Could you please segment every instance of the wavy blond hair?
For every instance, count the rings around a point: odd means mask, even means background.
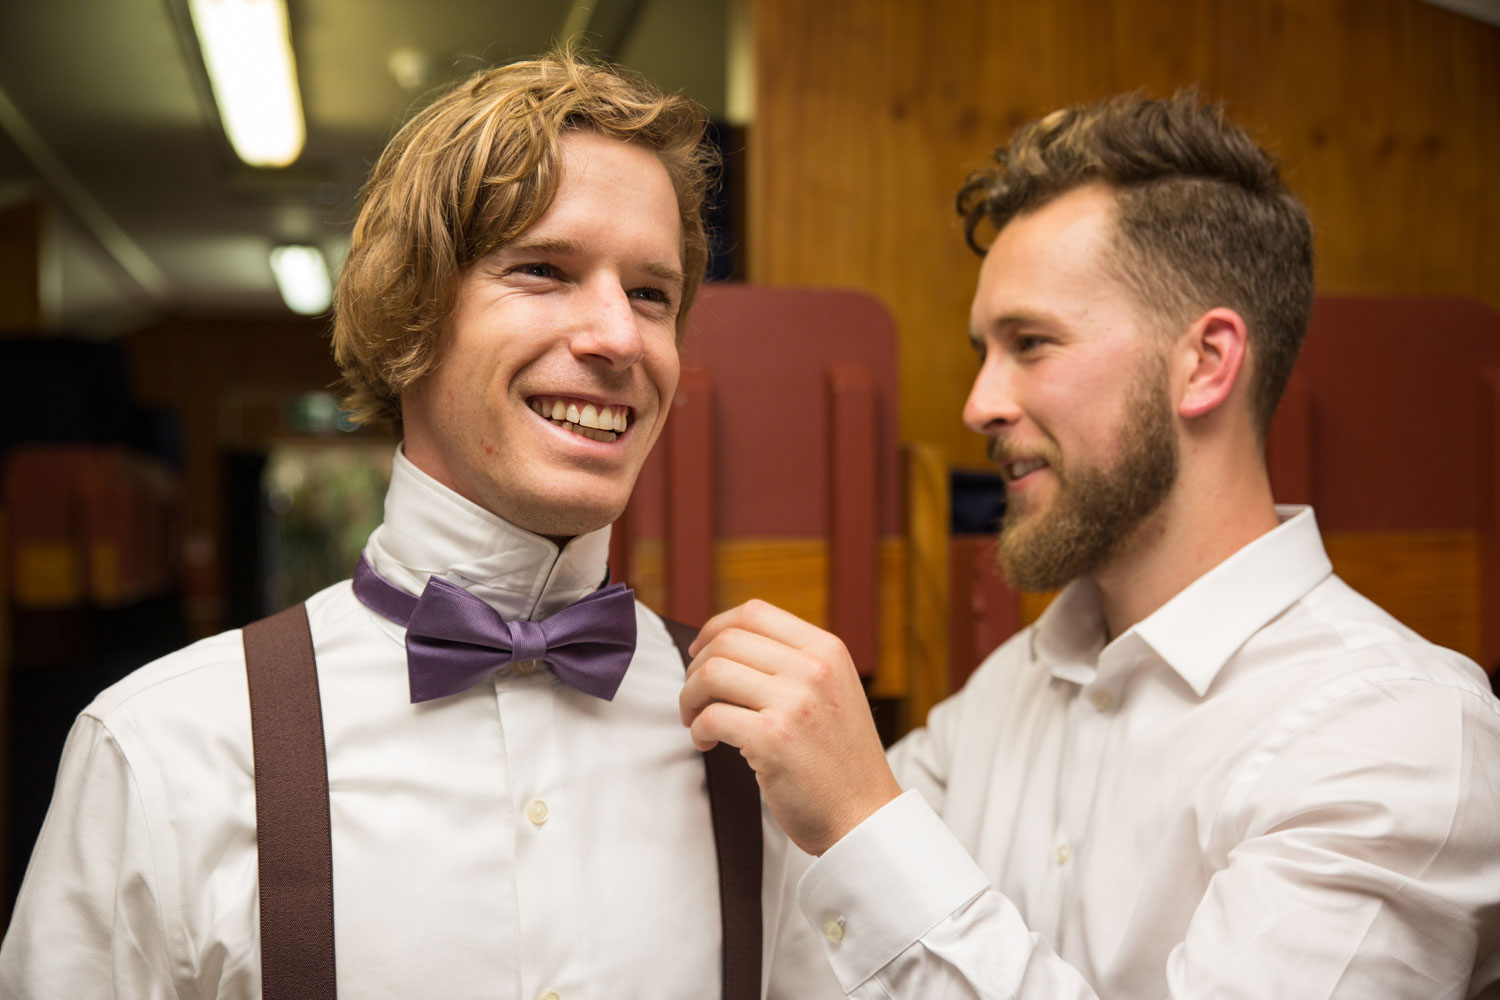
[[[676,192],[680,216],[685,284],[677,324],[679,335],[707,264],[708,248],[700,211],[719,155],[704,140],[707,118],[702,108],[682,96],[666,95],[627,69],[589,61],[570,49],[478,73],[440,97],[408,121],[385,148],[366,186],[334,306],[333,353],[343,375],[344,404],[354,422],[401,427],[400,394],[434,368],[440,356],[440,325],[452,308],[460,279],[466,268],[531,227],[551,206],[560,180],[561,141],[570,131],[585,130],[652,149],[665,166]]]

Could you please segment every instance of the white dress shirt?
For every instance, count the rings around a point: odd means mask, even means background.
[[[906,792],[825,853],[803,878],[798,896],[848,994],[863,998],[983,998],[1168,997],[1439,1000],[1472,996],[1500,976],[1500,708],[1476,665],[1417,636],[1333,576],[1311,510],[1282,509],[1283,523],[1195,582],[1158,611],[1108,643],[1095,587],[1083,580],[1068,587],[1034,625],[999,647],[959,694],[933,709],[926,726],[892,749],[891,760]]]
[[[638,652],[611,703],[565,687],[548,669],[508,670],[458,696],[411,705],[402,628],[360,605],[346,581],[309,598],[328,754],[339,993],[350,998],[510,998],[710,1000],[719,996],[721,945],[716,859],[703,764],[677,714],[685,667],[659,617],[637,604]],[[0,996],[10,1000],[260,997],[254,783],[241,633],[232,630],[154,662],[103,693],[78,719],[65,748],[55,794],[0,955]],[[423,475],[398,452],[382,524],[365,551],[378,574],[414,594],[435,574],[463,586],[510,618],[541,619],[596,588],[605,576],[608,528],[576,538],[562,548],[494,517]],[[763,996],[797,998],[841,995],[791,892],[807,861],[765,814]]]

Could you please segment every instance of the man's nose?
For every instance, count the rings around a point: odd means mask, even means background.
[[[997,352],[986,359],[976,376],[963,409],[963,421],[970,429],[981,434],[992,434],[1001,428],[1015,424],[1021,415],[1016,396],[1012,364]]]
[[[644,343],[639,325],[640,320],[623,286],[615,280],[601,280],[586,290],[586,311],[579,329],[571,341],[575,356],[601,358],[611,369],[622,370],[630,367],[639,361],[644,351]]]

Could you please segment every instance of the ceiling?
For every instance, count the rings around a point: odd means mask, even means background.
[[[445,84],[482,67],[537,53],[578,28],[588,33],[599,53],[633,67],[664,87],[700,100],[717,118],[725,115],[728,0],[287,0],[307,128],[307,146],[297,162],[283,169],[251,169],[236,159],[220,126],[184,0],[0,0],[0,210],[21,200],[41,199],[45,222],[40,254],[44,325],[92,335],[116,333],[168,312],[286,314],[272,280],[267,253],[278,242],[318,244],[337,266],[354,218],[359,185],[399,121]]]

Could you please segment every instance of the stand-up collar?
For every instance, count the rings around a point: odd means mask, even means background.
[[[1158,610],[1106,644],[1106,630],[1098,590],[1087,577],[1069,584],[1038,619],[1032,638],[1032,654],[1058,678],[1087,685],[1100,674],[1137,660],[1145,645],[1202,696],[1234,653],[1266,624],[1293,605],[1333,572],[1310,507],[1278,506],[1280,525],[1248,544],[1186,587]]]
[[[390,486],[386,496],[384,522],[371,535],[365,555],[379,575],[400,589],[419,595],[432,575],[464,588],[512,620],[541,620],[597,588],[604,579],[608,554],[609,526],[572,539],[563,547],[503,520],[447,488],[414,466],[399,447],[394,459]]]

